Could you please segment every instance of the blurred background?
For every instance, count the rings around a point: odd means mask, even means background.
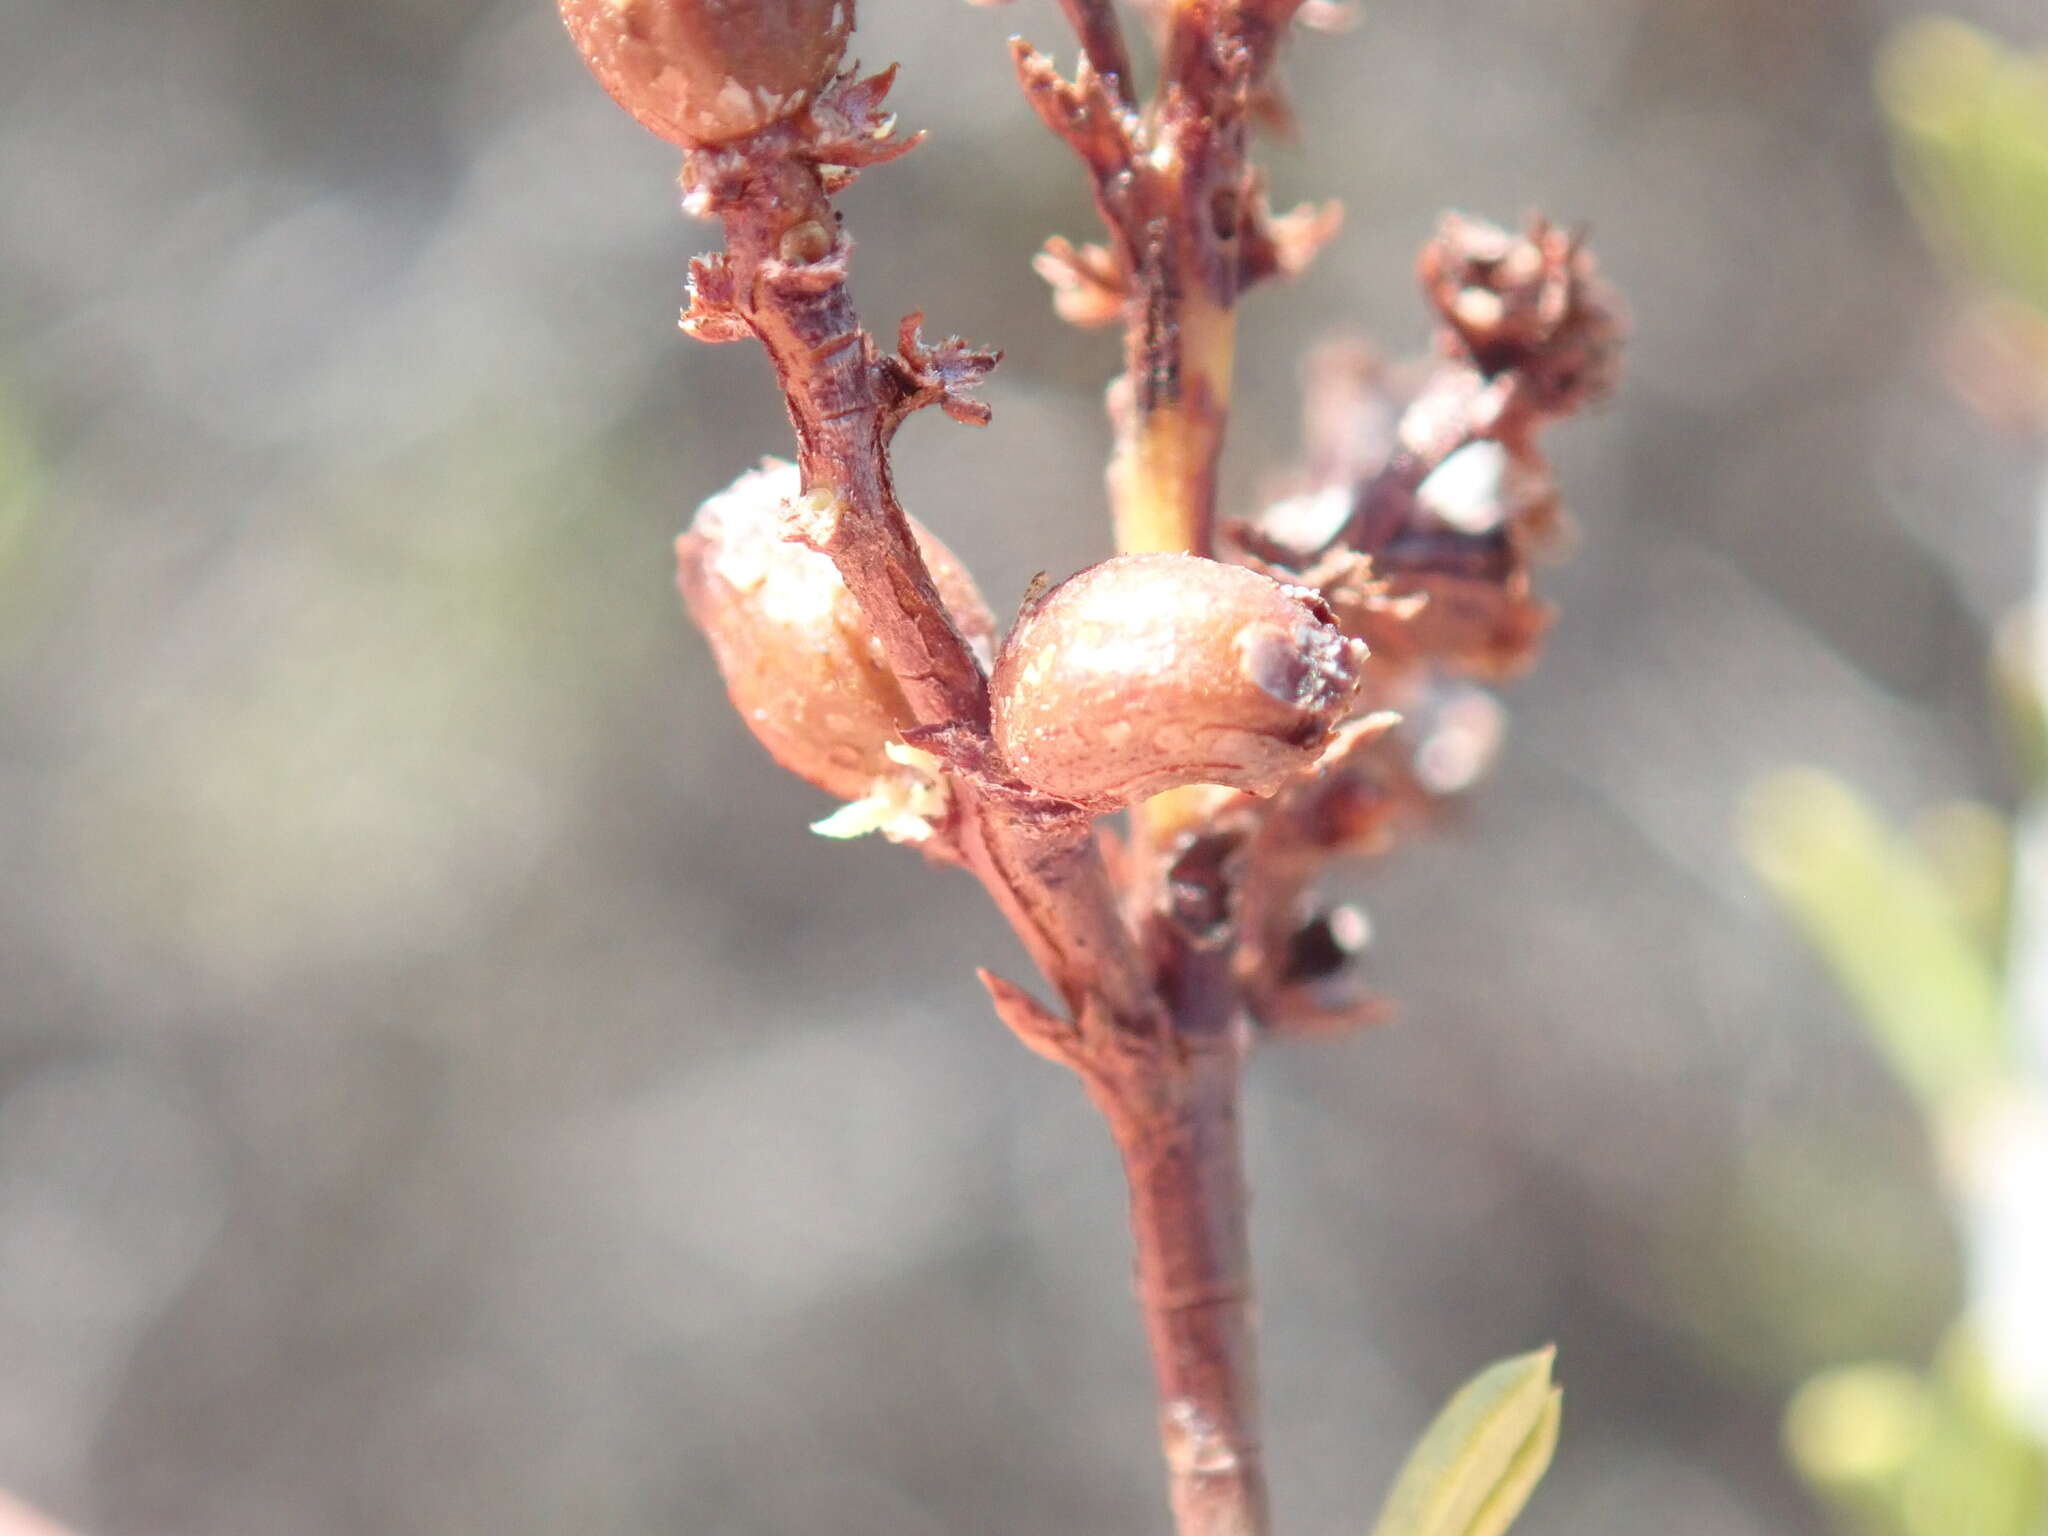
[[[828,844],[805,829],[827,804],[774,770],[737,723],[672,591],[669,542],[698,500],[788,438],[762,358],[676,334],[686,260],[714,237],[676,214],[673,156],[609,105],[538,0],[0,0],[0,1222],[0,1484],[88,1536],[690,1532],[690,1536],[1034,1536],[1164,1529],[1115,1159],[1082,1096],[994,1023],[969,967],[1025,967],[977,891],[882,843]],[[1486,1359],[1556,1338],[1569,1397],[1561,1456],[1517,1532],[1756,1536],[1832,1528],[1780,1444],[1784,1404],[1816,1371],[1876,1358],[1910,1389],[1963,1305],[1963,1244],[1924,1093],[1871,1042],[1883,970],[1850,1002],[1772,890],[1826,939],[1827,903],[1776,834],[1830,808],[1890,825],[1960,798],[2013,810],[2018,796],[1985,658],[2029,580],[2040,449],[1957,380],[1964,289],[1908,211],[1873,74],[1905,0],[1374,0],[1357,31],[1293,50],[1302,143],[1269,152],[1278,198],[1340,196],[1350,223],[1306,280],[1250,299],[1227,493],[1241,505],[1294,453],[1297,360],[1317,340],[1361,330],[1399,353],[1427,341],[1411,258],[1441,209],[1586,222],[1636,321],[1620,400],[1554,440],[1582,542],[1549,584],[1563,611],[1544,665],[1510,693],[1506,755],[1452,829],[1357,874],[1396,1027],[1260,1053],[1248,1105],[1271,1453],[1283,1530],[1362,1533],[1408,1442],[1451,1386]],[[1106,553],[1100,397],[1117,342],[1057,325],[1027,259],[1046,234],[1093,235],[1080,175],[1019,102],[1002,43],[1012,29],[1072,57],[1054,6],[866,0],[860,53],[905,64],[895,104],[932,142],[847,197],[864,316],[885,332],[906,309],[1008,352],[983,433],[925,415],[899,439],[904,500],[969,560],[995,606]],[[1957,0],[1950,8],[2019,45],[2048,42],[2036,0]],[[1823,800],[1743,807],[1748,789],[1791,763],[1824,764]]]

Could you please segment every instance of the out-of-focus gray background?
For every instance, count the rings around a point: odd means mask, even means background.
[[[1018,1536],[1163,1528],[1114,1159],[1071,1081],[1017,1048],[989,1016],[968,967],[1022,965],[972,888],[884,845],[827,845],[804,830],[821,801],[775,773],[736,723],[672,595],[668,542],[697,500],[787,438],[762,359],[676,335],[685,260],[712,237],[675,214],[672,155],[608,106],[539,0],[0,0],[0,1482],[93,1536],[687,1532],[691,1536]],[[1376,0],[1358,32],[1294,50],[1304,144],[1269,155],[1280,197],[1340,195],[1350,224],[1307,281],[1251,299],[1229,484],[1243,499],[1293,451],[1295,360],[1316,339],[1356,327],[1402,350],[1425,340],[1411,254],[1441,208],[1586,220],[1637,318],[1625,395],[1558,445],[1583,544],[1551,584],[1565,611],[1546,664],[1513,694],[1508,755],[1459,827],[1362,875],[1399,1028],[1261,1053],[1249,1103],[1272,1459],[1287,1532],[1362,1532],[1408,1440],[1451,1384],[1485,1359],[1555,1337],[1570,1398],[1563,1454],[1521,1531],[1729,1536],[1820,1530],[1776,1449],[1783,1394],[1825,1361],[1925,1349],[1955,1305],[1955,1261],[1917,1120],[1736,856],[1730,824],[1744,783],[1785,760],[1824,760],[1895,808],[2002,788],[1980,676],[1988,626],[2024,591],[2030,463],[1956,404],[1934,364],[1944,292],[1893,187],[1869,70],[1897,0]],[[899,108],[932,142],[848,197],[859,296],[878,329],[907,309],[1008,351],[985,433],[921,419],[900,440],[906,500],[972,562],[997,605],[1104,552],[1099,396],[1116,344],[1057,326],[1026,261],[1045,234],[1092,232],[1079,175],[1016,99],[1001,42],[1012,28],[1070,53],[1046,0],[991,13],[931,0],[867,0],[861,53],[904,62]],[[2024,37],[2031,0],[1952,6]]]

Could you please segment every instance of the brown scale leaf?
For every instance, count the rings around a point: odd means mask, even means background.
[[[1108,248],[1094,243],[1077,246],[1063,237],[1053,236],[1033,259],[1033,270],[1051,286],[1055,311],[1063,320],[1082,328],[1099,328],[1117,323],[1122,318],[1130,284],[1121,259]]]
[[[694,258],[690,263],[689,302],[680,319],[681,329],[696,340],[714,344],[727,343],[751,338],[754,333],[742,314],[737,301],[736,281],[728,257],[723,252]]]
[[[1270,213],[1262,193],[1253,200],[1243,243],[1241,285],[1246,286],[1270,276],[1290,279],[1300,276],[1341,229],[1344,216],[1342,204],[1333,199],[1318,203],[1304,203],[1283,214]]]
[[[864,79],[851,69],[824,86],[804,110],[742,138],[723,143],[694,146],[685,152],[681,178],[684,212],[699,218],[722,216],[763,198],[762,188],[787,186],[788,166],[797,162],[815,167],[827,193],[839,191],[854,180],[861,169],[898,158],[923,141],[922,132],[901,138],[895,135],[896,119],[880,106],[894,82],[894,65]]]
[[[1356,485],[1383,470],[1395,448],[1403,393],[1389,365],[1376,349],[1362,339],[1348,338],[1322,345],[1309,355],[1303,369],[1303,439],[1307,485],[1317,488]]]
[[[1026,989],[985,968],[977,968],[976,974],[987,992],[998,1018],[1033,1052],[1062,1065],[1074,1066],[1081,1042],[1079,1031],[1072,1022],[1044,1005]]]
[[[884,434],[892,433],[911,412],[936,404],[951,418],[966,425],[986,425],[992,418],[992,407],[970,395],[1003,358],[1000,350],[976,348],[955,335],[934,346],[925,345],[921,331],[924,314],[916,312],[904,317],[899,327],[897,355],[878,359],[878,366],[892,401],[885,409]]]
[[[1275,1035],[1318,1036],[1386,1023],[1394,1015],[1391,1002],[1369,990],[1359,962],[1369,940],[1369,923],[1358,907],[1342,905],[1308,912],[1271,947],[1271,974],[1240,976],[1253,1017],[1262,1028]]]
[[[812,160],[851,171],[896,159],[917,146],[925,138],[922,130],[903,138],[895,137],[896,117],[882,106],[894,83],[898,67],[893,64],[872,75],[858,79],[856,70],[847,72],[822,91],[808,113],[804,136],[806,152]]]
[[[1367,622],[1365,637],[1385,666],[1435,666],[1452,673],[1499,680],[1519,675],[1532,665],[1555,618],[1555,606],[1533,597],[1527,572],[1518,572],[1502,583],[1426,573],[1394,578],[1390,586],[1399,597],[1424,601],[1399,619],[1383,612],[1381,623]]]

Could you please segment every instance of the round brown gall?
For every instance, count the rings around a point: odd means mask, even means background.
[[[682,147],[718,144],[749,134],[797,113],[838,70],[853,23],[853,0],[559,0],[561,17],[584,60],[613,99],[648,130]]]
[[[831,558],[785,536],[784,510],[801,494],[796,466],[771,459],[704,503],[676,545],[678,584],[690,614],[709,639],[732,703],[759,741],[781,765],[842,800],[864,798],[891,768],[884,748],[916,719]],[[913,520],[912,527],[939,593],[957,627],[986,664],[996,625],[965,567],[938,539]]]
[[[1183,554],[1115,556],[1054,587],[1024,615],[1001,649],[991,683],[995,742],[1018,779],[1046,793],[1093,806],[1125,805],[1180,786],[1210,783],[1265,796],[1313,764],[1352,709],[1367,648],[1342,633],[1320,596],[1250,570]]]

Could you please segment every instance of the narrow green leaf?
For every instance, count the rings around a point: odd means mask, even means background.
[[[1453,1395],[1411,1451],[1382,1510],[1373,1536],[1501,1536],[1522,1508],[1548,1464],[1555,1447],[1561,1410],[1561,1392],[1551,1384],[1554,1347],[1497,1362],[1472,1378]]]
[[[1525,1506],[1550,1463],[1556,1448],[1561,1424],[1562,1388],[1552,1387],[1537,1425],[1516,1453],[1492,1493],[1483,1504],[1465,1536],[1502,1536]]]

